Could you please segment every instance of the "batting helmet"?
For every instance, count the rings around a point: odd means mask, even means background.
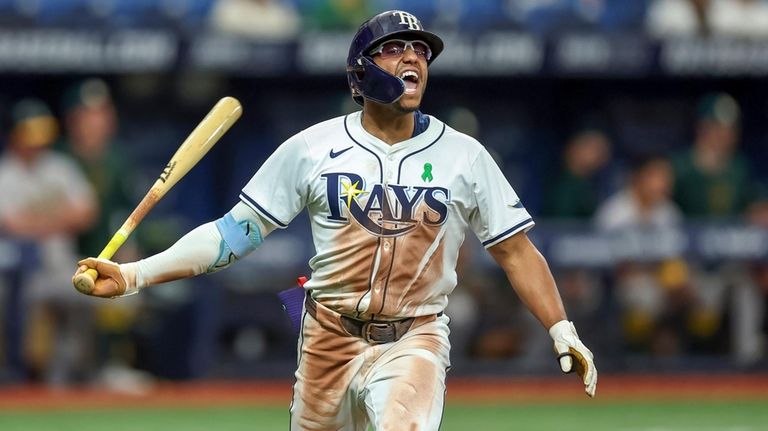
[[[405,90],[404,82],[399,78],[387,72],[374,63],[370,54],[372,49],[387,40],[397,38],[417,39],[422,40],[428,44],[432,52],[428,65],[440,54],[444,46],[443,41],[435,34],[424,30],[418,18],[407,12],[396,10],[391,10],[379,14],[364,22],[358,30],[352,41],[347,59],[347,75],[353,99],[362,106],[364,98],[383,104],[389,104],[396,101],[401,97]]]

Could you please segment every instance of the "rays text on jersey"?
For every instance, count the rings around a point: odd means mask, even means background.
[[[394,184],[374,184],[368,189],[363,178],[359,174],[349,173],[328,173],[321,176],[326,182],[326,194],[329,210],[328,220],[339,223],[348,223],[351,215],[363,228],[374,236],[385,237],[401,236],[416,228],[420,223],[436,226],[443,224],[448,216],[447,204],[450,200],[449,189],[442,187],[413,186]]]

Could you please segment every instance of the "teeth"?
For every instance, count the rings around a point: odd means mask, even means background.
[[[417,78],[415,79],[418,79],[418,75],[416,72],[412,71],[408,70],[410,71],[406,71],[401,74],[401,78],[411,77],[410,76]]]

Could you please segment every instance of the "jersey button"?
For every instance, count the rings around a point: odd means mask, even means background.
[[[390,242],[387,240],[385,240],[383,244],[383,246],[384,250],[388,251],[390,248]]]

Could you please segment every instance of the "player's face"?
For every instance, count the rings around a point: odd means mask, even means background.
[[[402,97],[396,102],[392,104],[394,108],[404,112],[412,112],[419,108],[427,84],[428,72],[427,62],[431,56],[431,50],[425,42],[420,41],[389,40],[372,51],[373,57],[376,64],[389,73],[403,80],[405,84],[405,91]]]

